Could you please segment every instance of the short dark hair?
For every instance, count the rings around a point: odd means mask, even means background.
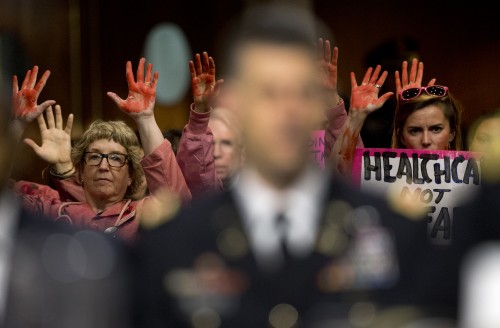
[[[318,26],[317,21],[314,15],[311,11],[300,5],[290,3],[278,2],[267,2],[254,5],[246,9],[239,18],[227,39],[224,48],[224,52],[229,57],[223,62],[222,71],[230,75],[234,74],[240,50],[246,45],[256,43],[264,43],[298,47],[315,53],[316,49],[316,38]]]

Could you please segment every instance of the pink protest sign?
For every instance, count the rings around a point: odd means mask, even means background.
[[[451,228],[454,209],[467,200],[473,192],[477,191],[481,183],[480,154],[464,151],[443,151],[373,148],[358,148],[355,153],[352,173],[353,183],[362,189],[399,200],[403,199],[425,206],[429,222],[428,229],[430,240],[438,244],[448,244],[451,240]]]
[[[325,165],[324,157],[325,137],[325,131],[323,130],[317,130],[313,132],[312,137],[310,143],[310,155],[312,156],[313,162],[317,164],[321,169],[324,169]]]

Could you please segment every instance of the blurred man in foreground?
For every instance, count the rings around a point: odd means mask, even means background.
[[[384,311],[395,306],[412,304],[412,278],[417,275],[418,255],[428,247],[425,221],[413,221],[391,210],[384,201],[359,192],[315,166],[309,156],[310,135],[315,128],[324,108],[324,96],[317,64],[315,18],[299,7],[275,4],[257,6],[245,13],[227,51],[231,58],[228,77],[225,81],[224,104],[237,113],[241,123],[246,159],[238,180],[232,188],[204,199],[195,200],[173,220],[145,234],[138,248],[138,326],[143,327],[296,327],[367,326],[382,318]]]

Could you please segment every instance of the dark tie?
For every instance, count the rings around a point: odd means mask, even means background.
[[[288,220],[284,214],[279,212],[275,219],[276,229],[278,233],[279,243],[282,255],[285,263],[290,260],[290,256],[286,243],[286,238],[287,232],[289,228],[289,224]]]

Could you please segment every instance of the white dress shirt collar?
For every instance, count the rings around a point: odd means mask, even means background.
[[[289,187],[280,190],[270,185],[252,168],[245,168],[240,174],[238,182],[234,187],[236,192],[236,200],[242,212],[244,224],[247,230],[252,248],[258,258],[274,261],[279,247],[279,235],[276,229],[274,219],[280,212],[284,214],[288,221],[288,227],[285,238],[290,253],[298,257],[307,255],[313,249],[318,229],[318,225],[323,205],[328,179],[327,173],[312,165],[307,167],[304,171]]]

